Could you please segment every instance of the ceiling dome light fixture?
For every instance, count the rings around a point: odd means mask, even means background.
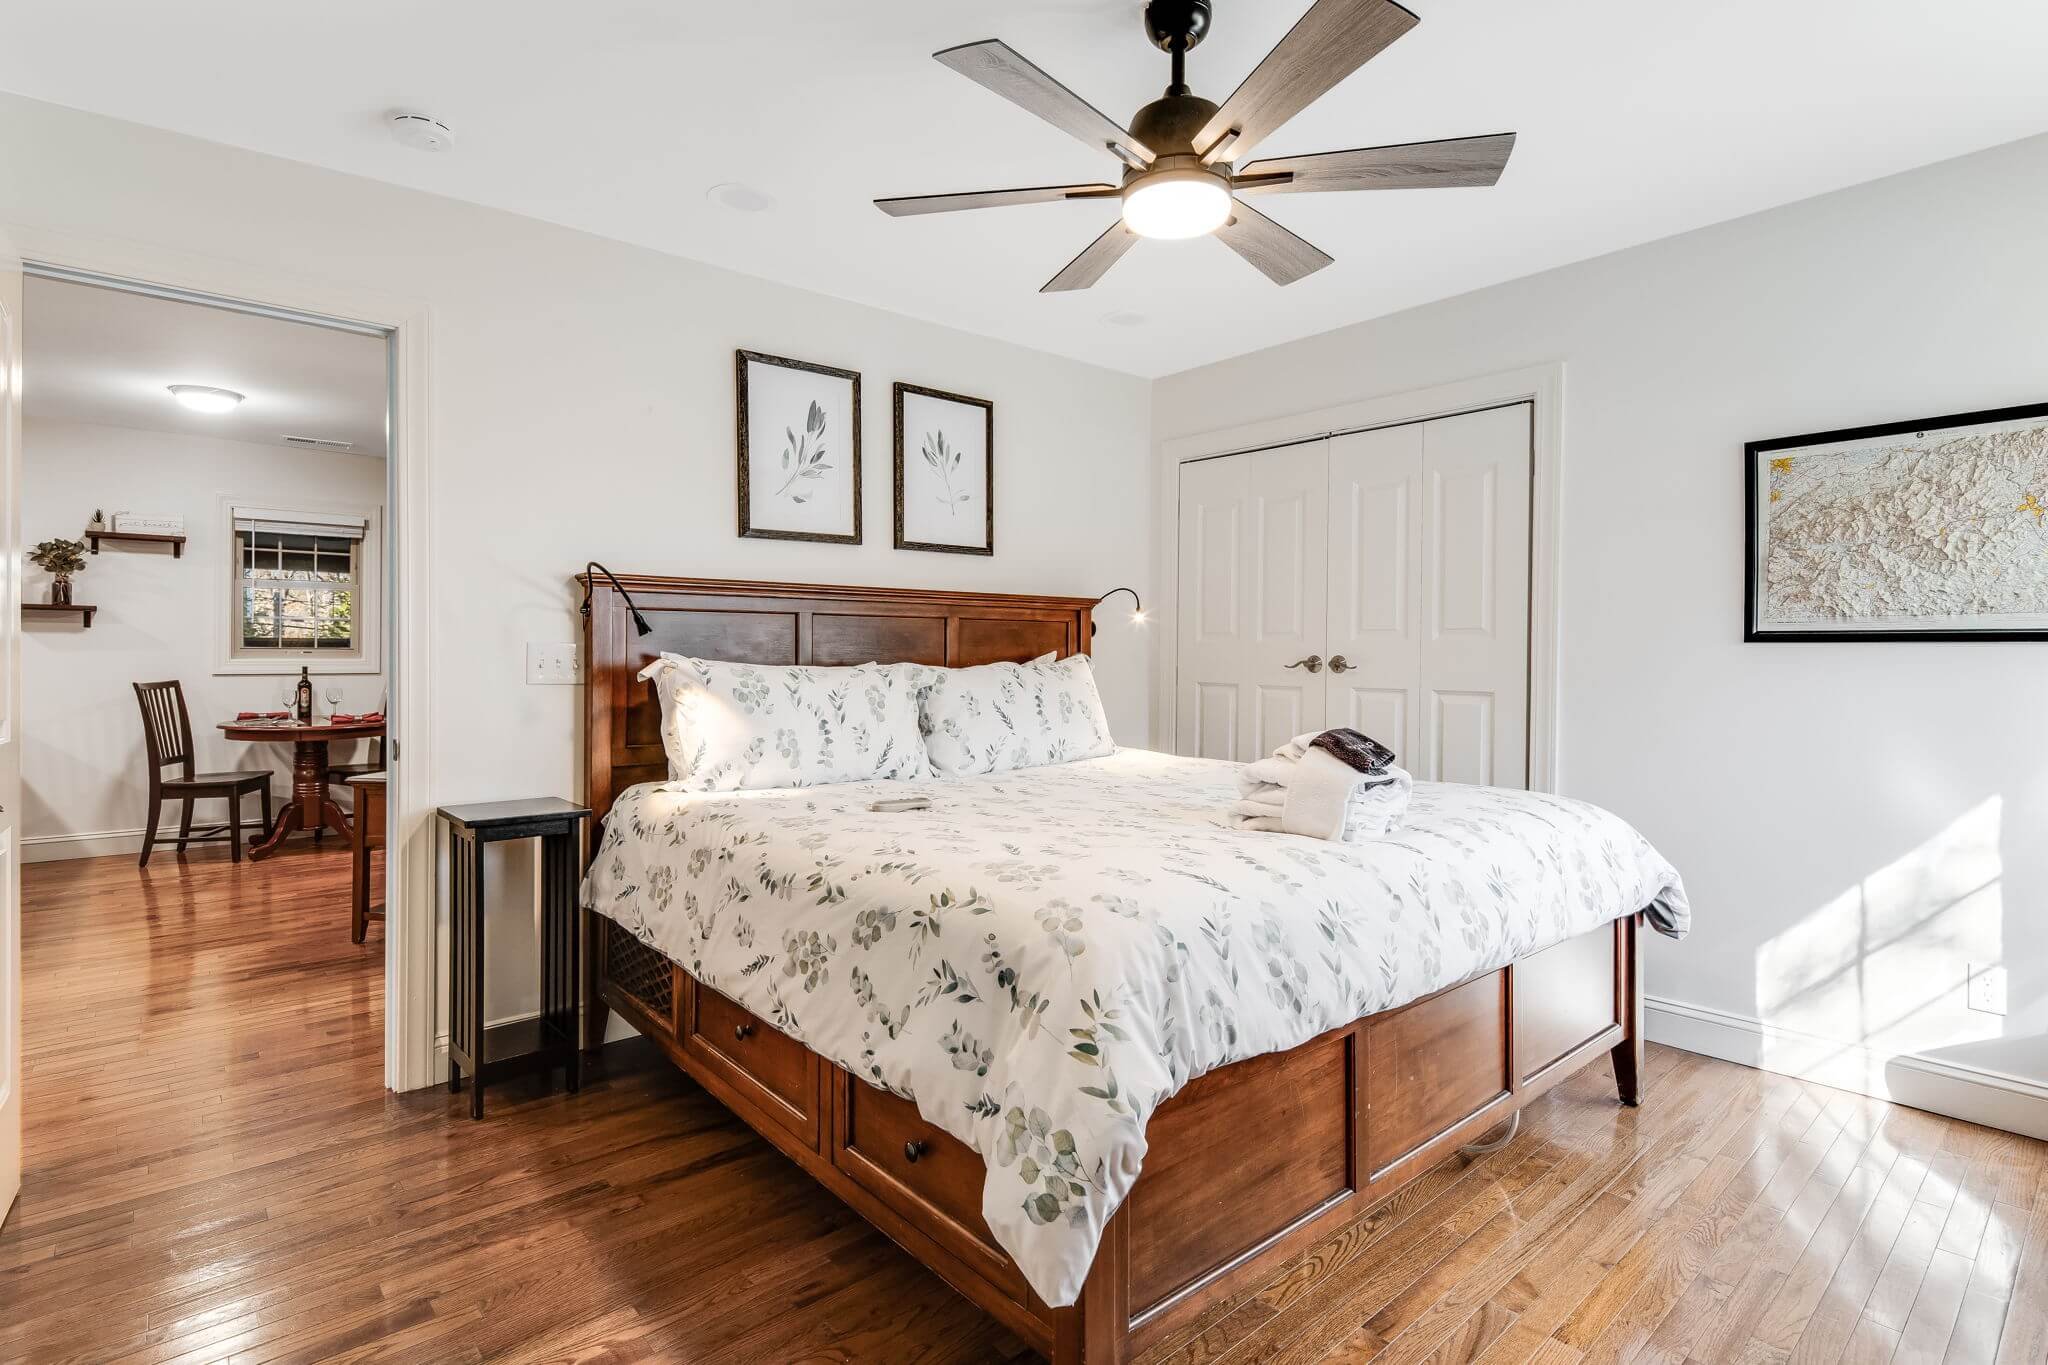
[[[1141,237],[1167,240],[1187,239],[1210,234],[1230,220],[1233,200],[1226,181],[1218,174],[1193,166],[1161,170],[1135,179],[1123,192],[1122,217],[1126,228]]]
[[[193,411],[211,415],[225,414],[232,411],[246,398],[242,393],[218,387],[188,384],[168,385],[168,390],[179,404]]]

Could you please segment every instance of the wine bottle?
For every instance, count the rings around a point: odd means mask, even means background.
[[[296,719],[302,724],[310,723],[313,717],[313,706],[314,692],[307,667],[302,666],[301,676],[296,685],[295,698],[295,707]]]

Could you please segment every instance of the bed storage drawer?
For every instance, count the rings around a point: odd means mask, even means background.
[[[805,1047],[708,986],[694,982],[685,1011],[684,1047],[714,1070],[760,1112],[797,1133],[815,1148],[821,1129],[821,1080],[819,1059]]]
[[[969,1147],[923,1119],[914,1104],[849,1076],[845,1083],[840,1130],[832,1159],[851,1178],[919,1223],[954,1252],[978,1266],[991,1280],[1023,1293],[1022,1275],[994,1241],[981,1212],[985,1166],[982,1158]]]

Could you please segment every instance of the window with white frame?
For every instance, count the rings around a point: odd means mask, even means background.
[[[360,515],[233,507],[234,591],[229,627],[230,659],[240,662],[361,661],[368,657],[365,640],[371,626],[367,611],[365,544],[369,521]]]

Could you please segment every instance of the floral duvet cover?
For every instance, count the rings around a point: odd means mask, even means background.
[[[1364,1015],[1392,1008],[1638,910],[1675,938],[1689,928],[1689,908],[1676,871],[1624,820],[1582,801],[1494,788],[1417,782],[1403,827],[1360,846],[1223,828],[1218,819],[1235,797],[1234,764],[1125,749],[1097,759],[952,780],[880,781],[795,789],[685,794],[639,785],[618,798],[583,890],[584,902],[754,1013],[871,1083],[914,1101],[925,1118],[970,1145],[988,1164],[982,1209],[993,1233],[1049,1305],[1075,1301],[1105,1224],[1140,1174],[1149,1115],[1192,1078],[1232,1061],[1289,1048]],[[878,814],[874,800],[928,794],[931,810]]]

